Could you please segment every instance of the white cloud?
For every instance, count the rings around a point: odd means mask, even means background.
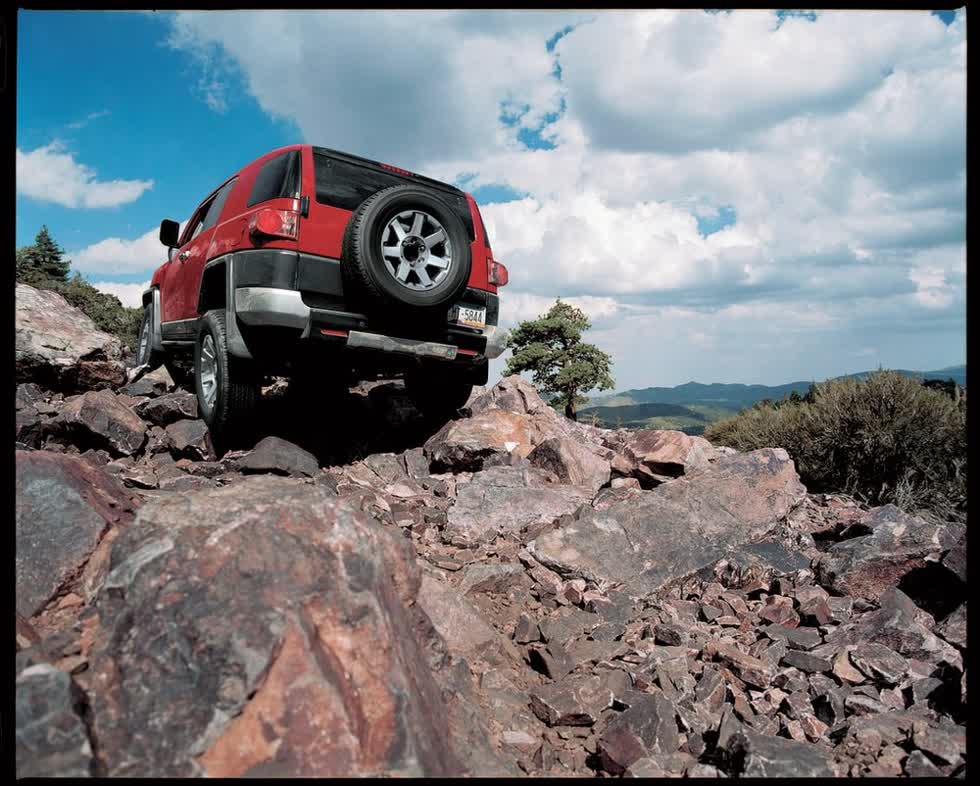
[[[167,250],[159,241],[159,228],[154,228],[133,240],[114,237],[104,239],[84,248],[68,253],[73,268],[84,273],[117,274],[151,271],[167,260]]]
[[[142,307],[142,294],[150,284],[149,280],[141,284],[98,281],[92,282],[92,286],[104,293],[115,295],[121,302],[123,306],[132,307]]]
[[[838,374],[859,347],[875,347],[877,361],[908,367],[945,351],[941,364],[961,362],[965,323],[965,9],[949,27],[927,12],[819,12],[814,20],[755,11],[709,14],[696,11],[564,12],[313,12],[184,13],[176,15],[171,45],[237,76],[266,113],[295,122],[304,139],[406,166],[447,180],[473,173],[466,188],[505,183],[528,197],[483,208],[495,254],[510,270],[512,285],[501,293],[501,319],[515,321],[540,314],[559,295],[593,311],[595,342],[607,341],[629,384],[657,384],[649,377],[668,367],[676,377],[751,381],[753,367],[773,383],[802,375],[806,367]],[[734,210],[735,225],[704,237],[696,219],[715,217],[722,205]],[[550,120],[542,132],[556,147],[529,151],[518,139],[520,129],[536,129]],[[543,41],[574,24],[549,54]],[[310,102],[307,84],[318,84],[318,101]]]
[[[83,128],[95,120],[109,115],[112,113],[108,110],[104,110],[91,113],[81,120],[69,123],[67,127],[75,130]]]
[[[153,180],[122,180],[100,181],[92,168],[76,161],[73,154],[66,151],[63,145],[57,141],[27,152],[17,148],[16,153],[17,193],[41,201],[50,202],[69,208],[97,208],[114,207],[132,202],[153,186]]]

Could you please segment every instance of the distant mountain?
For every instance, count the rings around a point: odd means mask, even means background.
[[[807,381],[798,381],[774,386],[733,383],[699,383],[694,381],[671,387],[655,387],[629,390],[619,393],[592,398],[587,406],[580,410],[580,417],[587,422],[594,416],[602,425],[611,426],[621,425],[632,428],[675,428],[697,434],[708,424],[750,406],[763,399],[779,400],[795,391],[801,395],[807,392],[811,383]],[[966,365],[959,365],[926,372],[897,369],[898,373],[930,379],[953,379],[960,385],[966,388]],[[875,372],[867,371],[845,376],[852,378],[862,379]],[[678,409],[669,411],[663,408],[671,406]]]

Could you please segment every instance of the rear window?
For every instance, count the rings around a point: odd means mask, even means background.
[[[299,198],[301,186],[300,173],[300,151],[296,150],[284,153],[266,162],[260,169],[255,181],[246,205],[248,207],[273,199],[282,198]]]
[[[461,194],[454,193],[449,187],[437,189],[427,183],[412,178],[351,163],[319,153],[314,153],[316,199],[318,203],[346,210],[353,211],[366,199],[378,191],[393,186],[409,183],[433,190],[452,207],[463,222],[471,240],[475,237],[472,219],[467,201]]]

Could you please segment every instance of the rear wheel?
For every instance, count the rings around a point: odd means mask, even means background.
[[[225,313],[223,309],[208,311],[202,318],[194,353],[194,378],[200,413],[216,441],[224,441],[237,429],[247,426],[258,402],[260,381],[252,363],[230,355],[227,348]]]

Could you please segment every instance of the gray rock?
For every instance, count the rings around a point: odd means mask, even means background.
[[[832,755],[824,748],[779,737],[763,735],[747,730],[733,735],[726,746],[730,756],[741,759],[740,777],[832,777],[836,776]]]
[[[597,722],[601,712],[612,705],[614,694],[599,676],[591,675],[567,676],[557,682],[535,688],[530,693],[530,706],[539,719],[550,726],[590,726]]]
[[[967,644],[967,603],[964,602],[945,618],[936,629],[937,633],[948,642],[965,651]]]
[[[165,426],[182,419],[194,419],[198,417],[198,410],[197,395],[187,392],[179,391],[151,398],[137,405],[134,410],[139,416],[157,426]]]
[[[428,653],[443,645],[414,600],[421,580],[410,543],[317,487],[299,480],[264,476],[245,479],[233,486],[158,497],[141,507],[138,520],[113,543],[111,569],[98,600],[100,634],[90,661],[94,691],[93,732],[106,775],[153,776],[269,777],[386,775],[447,776],[464,772],[451,748],[445,706],[433,678]]]
[[[43,290],[17,283],[15,294],[15,358],[16,378],[18,382],[36,382],[50,389],[69,391],[80,390],[80,371],[85,376],[84,367],[92,363],[100,364],[119,360],[121,349],[118,339],[99,330],[91,319],[78,309],[68,304],[62,296],[50,290]]]
[[[620,582],[628,594],[640,597],[656,590],[669,581],[691,573],[721,557],[729,548],[767,533],[806,493],[785,450],[764,449],[724,458],[693,475],[682,477],[643,494],[638,500],[614,504],[603,510],[582,507],[571,521],[538,536],[527,548],[537,559],[566,577],[579,577],[596,582]]]
[[[81,715],[84,699],[81,691],[69,675],[46,663],[39,663],[19,670],[16,680],[15,733],[16,743],[16,778],[51,777],[69,777],[86,778],[92,775],[93,760],[91,747]]]
[[[171,454],[176,458],[186,457],[191,459],[209,461],[214,460],[216,456],[208,428],[203,420],[184,420],[176,421],[165,428],[166,438]]]
[[[951,548],[964,530],[961,524],[937,524],[904,513],[892,504],[872,510],[861,528],[871,528],[871,533],[834,544],[817,562],[817,571],[821,583],[839,594],[875,600],[887,589],[895,586],[911,571],[925,567],[928,561],[938,559],[943,552]]]
[[[89,391],[66,402],[51,425],[53,430],[70,440],[80,448],[104,448],[114,456],[129,456],[138,452],[146,441],[147,426],[121,398],[109,391]]]
[[[712,454],[711,445],[703,437],[691,436],[675,430],[642,429],[630,433],[623,450],[625,457],[633,463],[633,473],[643,484],[654,485],[706,467]]]
[[[272,473],[284,475],[300,475],[311,477],[319,474],[319,463],[314,455],[294,444],[275,436],[268,436],[256,444],[255,448],[237,462],[241,473]]]
[[[161,366],[155,370],[145,373],[126,387],[125,392],[131,396],[145,396],[150,397],[161,396],[175,389],[176,386],[165,366]]]
[[[15,562],[17,611],[28,619],[35,614],[71,580],[96,582],[98,576],[81,574],[104,534],[114,525],[127,523],[133,517],[130,499],[117,481],[79,457],[42,451],[16,451],[16,505],[15,516],[16,550]]]
[[[831,672],[833,664],[829,658],[822,657],[809,652],[798,650],[789,650],[783,657],[781,662],[786,665],[795,667],[806,673],[810,673]]]
[[[909,665],[907,660],[890,648],[875,642],[862,642],[849,652],[850,661],[863,673],[873,680],[892,685],[898,684],[908,673]]]
[[[603,769],[612,774],[621,774],[635,762],[646,756],[664,756],[675,753],[679,746],[679,741],[673,706],[662,694],[639,693],[634,691],[628,694],[629,708],[610,720],[603,730],[598,743],[598,750]]]
[[[444,539],[460,546],[492,541],[499,533],[519,533],[522,529],[537,523],[549,523],[564,514],[572,512],[592,498],[591,490],[583,487],[559,486],[548,482],[548,476],[541,470],[528,467],[493,467],[475,473],[469,482],[462,482],[457,485],[457,499],[448,513],[448,521],[443,534]]]
[[[571,438],[551,437],[540,442],[530,453],[527,458],[531,465],[553,472],[562,483],[573,486],[589,488],[593,494],[609,481],[611,473],[609,463],[598,456],[581,443]]]

